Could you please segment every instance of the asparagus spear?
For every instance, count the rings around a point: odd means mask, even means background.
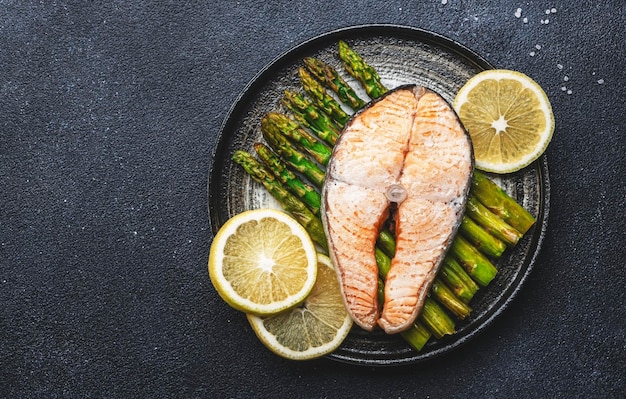
[[[467,240],[483,253],[494,258],[499,258],[506,249],[506,244],[493,236],[470,218],[464,215],[460,226],[459,231]]]
[[[298,199],[282,186],[282,184],[275,179],[274,175],[270,172],[250,154],[244,151],[238,150],[233,155],[232,159],[237,163],[242,166],[247,173],[256,181],[264,185],[270,194],[279,200],[282,207],[296,218],[305,228],[314,242],[321,246],[328,253],[328,246],[321,220],[316,216]]]
[[[317,107],[325,111],[339,126],[343,127],[350,117],[350,115],[345,112],[337,101],[325,91],[321,84],[316,80],[311,75],[305,68],[300,67],[298,71],[301,82],[304,89],[313,100]]]
[[[304,129],[296,122],[287,117],[286,115],[274,112],[270,112],[263,116],[261,122],[261,131],[269,131],[273,134],[282,134],[292,141],[296,146],[310,155],[318,162],[323,165],[327,165],[330,159],[332,151],[328,146],[317,140]]]
[[[460,319],[465,319],[470,313],[472,309],[464,302],[458,299],[449,287],[445,284],[441,278],[436,277],[433,282],[431,290],[432,295],[446,308],[450,310],[454,315]]]
[[[361,83],[370,97],[374,99],[379,97],[388,91],[382,84],[379,76],[375,69],[368,65],[358,53],[351,49],[345,41],[339,41],[338,45],[339,51],[339,56],[346,70]]]
[[[291,168],[304,175],[317,187],[321,187],[323,184],[325,174],[315,163],[310,160],[303,154],[295,149],[287,139],[281,134],[276,134],[275,130],[262,130],[263,136],[269,145]]]
[[[522,234],[509,225],[496,215],[490,211],[472,195],[470,193],[466,206],[466,215],[495,237],[510,246],[515,246],[522,236]]]
[[[304,63],[308,71],[318,79],[324,85],[335,93],[340,100],[356,111],[365,106],[365,101],[358,97],[358,96],[352,88],[339,74],[335,69],[322,61],[312,57],[305,57]]]
[[[471,278],[462,266],[450,255],[446,255],[438,275],[442,280],[446,282],[448,286],[455,295],[467,305],[479,289],[479,288],[475,281]]]
[[[320,216],[321,202],[321,197],[314,187],[305,183],[292,172],[288,168],[279,157],[274,154],[267,146],[261,143],[256,143],[254,146],[256,152],[259,157],[280,182],[286,187],[295,195],[303,201],[316,216]]]
[[[411,347],[417,351],[421,351],[432,335],[426,326],[421,321],[416,321],[412,327],[400,333],[402,337]]]
[[[536,221],[534,217],[515,200],[496,184],[485,175],[479,171],[475,171],[473,181],[472,179],[471,193],[487,208],[521,233],[525,234]]]
[[[383,250],[388,256],[393,257],[395,254],[396,246],[395,239],[392,233],[387,229],[382,229],[379,234],[377,241],[377,246]]]
[[[473,246],[460,236],[457,236],[452,242],[450,249],[455,258],[464,268],[467,272],[478,285],[484,287],[488,285],[495,277],[497,273],[497,270],[491,262]]]
[[[420,318],[433,334],[435,338],[439,339],[447,335],[453,335],[456,331],[454,322],[441,307],[437,302],[428,297],[427,297],[424,303],[422,310],[420,314]]]
[[[324,112],[319,110],[307,99],[300,94],[289,91],[285,91],[282,100],[283,105],[291,111],[297,121],[305,127],[310,129],[322,140],[330,145],[334,145],[338,137],[341,132],[341,128]]]

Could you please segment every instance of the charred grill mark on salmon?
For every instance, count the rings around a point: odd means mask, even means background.
[[[370,331],[378,324],[388,333],[401,332],[412,324],[420,310],[445,253],[460,223],[473,169],[472,147],[468,136],[451,107],[437,94],[421,87],[411,85],[397,88],[374,102],[353,117],[347,124],[334,149],[323,190],[323,219],[331,255],[335,264],[346,305],[356,324]],[[374,247],[380,227],[387,217],[392,200],[399,202],[395,216],[397,248],[385,284],[385,301],[380,314],[377,301],[377,269]]]

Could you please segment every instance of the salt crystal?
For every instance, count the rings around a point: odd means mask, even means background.
[[[521,8],[517,8],[517,9],[514,15],[515,15],[516,18],[520,18],[521,16],[522,9]]]
[[[549,23],[549,19],[545,19],[545,24],[548,24]]]
[[[572,94],[572,90],[567,90],[567,94],[570,95]]]
[[[561,90],[565,92],[567,89],[564,85],[563,87],[562,85]]]
[[[546,15],[548,15],[552,12],[551,11],[550,9],[546,9],[545,12]]]
[[[553,14],[557,12],[557,9],[555,8],[551,8],[550,12]]]
[[[564,81],[568,81],[569,79],[569,77],[568,76],[564,76],[563,79]]]
[[[533,51],[532,51],[528,54],[532,57],[535,56],[535,52]]]
[[[444,5],[448,4],[447,3],[447,0],[441,0],[441,4]]]
[[[596,82],[598,82],[598,84],[604,84],[604,79],[600,79]]]
[[[542,25],[545,24],[545,21],[542,19],[541,18],[540,22]]]
[[[557,68],[560,70],[564,69],[563,68],[563,65],[561,64],[557,64]]]
[[[541,45],[537,44],[536,46],[535,44],[535,48],[538,50],[539,50],[541,49]]]
[[[528,18],[526,17],[524,18],[523,19],[523,23],[528,23]]]

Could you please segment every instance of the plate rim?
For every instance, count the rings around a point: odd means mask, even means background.
[[[207,186],[210,244],[214,237],[220,224],[218,212],[211,211],[219,202],[219,194],[211,191],[212,181],[219,180],[222,168],[216,168],[216,164],[223,166],[227,159],[229,141],[224,133],[234,130],[242,116],[241,110],[245,110],[253,102],[257,92],[256,88],[263,86],[267,78],[291,63],[301,53],[309,52],[324,43],[332,40],[336,41],[347,36],[359,36],[357,35],[407,37],[413,40],[434,44],[460,56],[467,62],[481,69],[496,69],[484,57],[457,41],[437,33],[420,28],[395,24],[365,24],[344,27],[319,34],[282,52],[259,70],[240,92],[228,110],[220,127],[219,134],[212,155],[208,175]],[[463,346],[488,329],[517,296],[533,269],[538,257],[547,231],[549,210],[550,187],[547,157],[544,153],[540,158],[525,169],[535,169],[538,175],[538,183],[540,196],[538,213],[534,229],[540,224],[541,230],[533,235],[533,242],[516,278],[510,292],[503,298],[495,303],[496,309],[486,315],[485,319],[470,331],[461,336],[449,336],[452,342],[428,352],[411,352],[416,355],[395,359],[361,358],[348,357],[336,351],[325,357],[346,364],[369,366],[394,366],[421,363],[428,360],[440,357]]]

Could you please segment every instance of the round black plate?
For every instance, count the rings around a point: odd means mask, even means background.
[[[295,47],[266,66],[249,84],[232,107],[223,124],[209,176],[208,187],[208,203],[212,236],[227,219],[244,210],[278,205],[263,187],[251,180],[240,167],[230,160],[233,153],[237,148],[253,152],[252,143],[263,140],[259,127],[261,116],[270,111],[284,111],[280,99],[285,89],[300,91],[297,69],[305,56],[315,56],[343,72],[337,53],[337,40],[345,40],[356,50],[378,71],[384,84],[390,88],[409,82],[434,89],[450,102],[454,100],[455,94],[470,77],[483,70],[494,68],[486,60],[458,43],[433,33],[413,28],[387,25],[367,25],[338,30],[322,35]],[[393,365],[419,362],[445,354],[465,343],[482,331],[503,311],[519,290],[532,268],[538,254],[547,226],[549,198],[549,184],[547,162],[545,156],[519,173],[491,177],[537,218],[537,223],[513,250],[508,250],[496,265],[500,272],[489,287],[480,290],[471,303],[473,311],[469,319],[457,322],[457,333],[439,340],[432,339],[420,352],[413,351],[399,336],[390,336],[380,332],[368,333],[355,327],[339,349],[329,356],[331,359],[360,365]],[[344,78],[356,88],[358,84],[345,73]],[[361,89],[360,94],[367,98]]]

